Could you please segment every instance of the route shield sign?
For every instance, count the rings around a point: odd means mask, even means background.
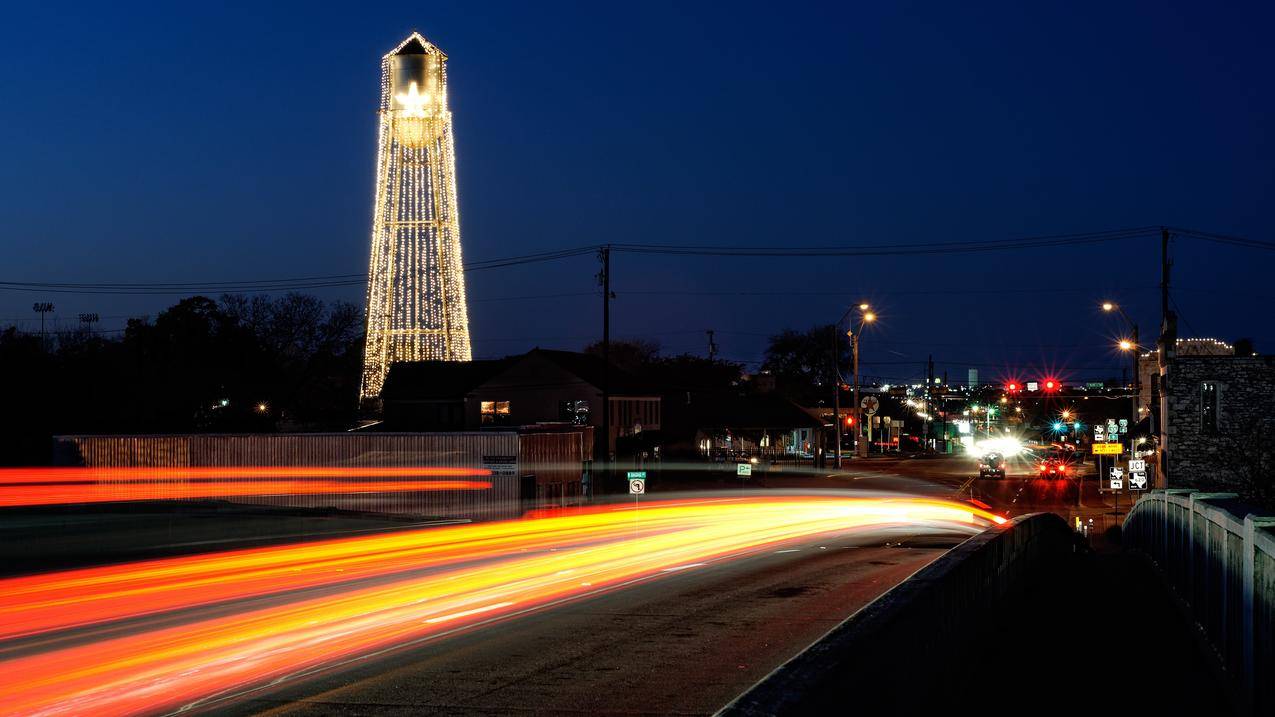
[[[639,478],[629,479],[629,493],[635,495],[640,495],[645,493],[645,479]]]
[[[861,407],[866,414],[870,416],[876,414],[879,408],[879,400],[874,396],[864,396],[861,401]]]
[[[1128,419],[1120,419],[1118,423],[1119,423],[1119,432],[1125,435],[1128,431],[1128,427],[1129,423]]]
[[[1117,467],[1110,468],[1110,488],[1113,490],[1118,490],[1123,488],[1124,469]]]
[[[1131,471],[1129,477],[1129,482],[1131,490],[1146,490],[1148,482],[1146,471]]]

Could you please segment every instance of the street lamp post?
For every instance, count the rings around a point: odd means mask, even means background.
[[[858,331],[854,330],[853,319],[847,334],[851,340],[853,363],[854,383],[853,406],[856,454],[862,454],[858,449],[859,444],[857,431],[860,425],[859,386],[858,375],[859,337],[864,325],[875,320],[875,315],[869,310],[870,306],[864,302],[855,307],[850,307],[834,325],[832,334],[833,344],[834,421],[835,441],[835,464],[837,468],[842,468],[842,421],[839,410],[842,379],[839,364],[839,338],[837,334],[840,326],[856,308],[861,312],[861,319]]]
[[[856,435],[856,455],[860,457],[866,456],[869,448],[868,444],[860,440],[862,421],[862,409],[860,400],[859,361],[860,337],[865,326],[875,320],[875,314],[869,310],[869,304],[863,303],[858,307],[862,313],[859,327],[856,331],[851,323],[851,329],[848,333],[851,339],[853,355],[853,370],[854,374],[853,393]]]
[[[1114,311],[1119,314],[1129,327],[1131,338],[1118,343],[1119,348],[1130,353],[1132,357],[1133,385],[1133,394],[1131,412],[1131,422],[1129,437],[1131,455],[1134,447],[1134,431],[1140,419],[1139,405],[1140,401],[1140,375],[1138,363],[1138,352],[1140,347],[1138,326],[1123,310],[1120,306],[1111,302],[1104,302],[1102,306],[1103,310],[1109,313]]]

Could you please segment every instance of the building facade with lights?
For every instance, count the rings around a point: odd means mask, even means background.
[[[367,293],[367,331],[360,396],[364,402],[378,399],[391,363],[403,361],[469,361],[471,353],[458,214],[453,128],[447,93],[446,54],[415,31],[382,59],[381,93],[374,207]]]

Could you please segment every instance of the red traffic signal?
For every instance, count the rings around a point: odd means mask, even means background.
[[[1009,382],[1006,386],[1006,391],[1013,393],[1017,392],[1021,389],[1020,385],[1015,382]]]
[[[1043,388],[1045,392],[1054,392],[1058,390],[1060,386],[1058,381],[1052,378],[1048,378],[1043,381]]]
[[[853,416],[847,415],[845,418],[845,425],[849,427],[854,425],[854,420]]]

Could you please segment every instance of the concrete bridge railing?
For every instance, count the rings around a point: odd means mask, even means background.
[[[1227,684],[1241,709],[1254,714],[1275,714],[1275,516],[1256,516],[1233,493],[1208,493],[1173,489],[1152,491],[1137,502],[1124,521],[1124,545],[1144,552],[1156,563],[1177,595],[1185,602],[1223,665]]]
[[[863,714],[893,715],[937,713],[951,703],[951,695],[968,691],[968,685],[956,683],[958,671],[952,668],[969,659],[970,646],[980,644],[989,617],[1002,609],[1036,571],[1047,570],[1076,549],[1076,537],[1063,519],[1057,515],[1040,513],[1020,517],[966,540],[843,622],[812,646],[789,661],[719,712],[719,717],[756,717],[761,715],[842,714],[850,707]]]

